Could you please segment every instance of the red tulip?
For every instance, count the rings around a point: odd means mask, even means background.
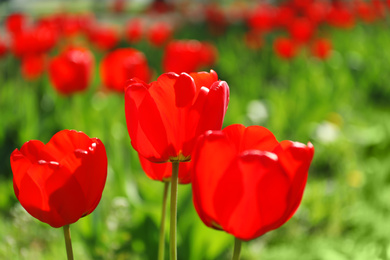
[[[294,9],[287,5],[283,5],[276,9],[275,14],[275,25],[282,27],[288,28],[293,22],[296,16],[296,12]]]
[[[11,48],[13,52],[16,56],[21,57],[25,55],[28,55],[40,53],[44,53],[50,51],[56,44],[58,40],[58,35],[57,31],[53,27],[46,24],[42,24],[27,29],[13,36],[12,44]]]
[[[342,2],[336,2],[331,8],[328,15],[327,20],[329,24],[336,27],[348,29],[353,27],[355,23],[354,17],[353,17],[352,13],[346,5],[341,3]]]
[[[27,16],[21,13],[12,13],[6,18],[5,22],[5,26],[7,30],[10,34],[17,34],[23,31],[26,26],[27,22]]]
[[[89,29],[88,37],[94,46],[100,50],[105,51],[111,49],[115,47],[119,41],[119,35],[115,28],[110,27],[101,25],[96,25]]]
[[[82,91],[86,89],[90,83],[92,75],[94,61],[94,57],[90,51],[86,49],[73,47],[69,47],[63,51],[60,55],[52,59],[49,65],[49,72],[50,80],[53,85],[58,92],[65,95],[73,94],[75,92]]]
[[[216,73],[212,70],[209,74],[205,72],[186,74],[164,73],[154,82],[147,84],[138,79],[134,79],[130,81],[125,93],[125,111],[128,130],[133,148],[142,156],[153,162],[182,161],[190,160],[193,147],[197,137],[207,130],[214,130],[221,129],[229,98],[229,88],[226,82],[219,81]]]
[[[289,29],[290,34],[292,39],[297,42],[300,43],[307,43],[312,37],[315,32],[316,27],[314,23],[308,19],[306,18],[296,18],[290,26]]]
[[[37,140],[32,140],[25,143],[20,150],[16,149],[12,152],[10,160],[13,174],[13,180],[15,195],[25,209],[35,218],[56,228],[73,223],[92,212],[100,201],[107,175],[107,158],[105,148],[102,142],[96,138],[90,138],[83,133],[72,130],[63,130],[54,135],[46,145]]]
[[[277,55],[285,59],[289,59],[293,58],[296,54],[297,52],[297,48],[295,44],[291,39],[285,38],[277,38],[274,43],[274,49]]]
[[[23,78],[27,80],[33,80],[39,78],[42,74],[46,68],[46,62],[47,58],[45,54],[42,54],[38,53],[40,54],[35,54],[27,55],[23,56],[21,60],[22,64],[21,63],[22,74]]]
[[[324,1],[316,1],[314,2],[313,2],[305,8],[305,13],[308,19],[311,21],[316,24],[321,23],[325,21],[330,9],[330,4]]]
[[[261,4],[254,10],[251,16],[250,16],[248,20],[248,24],[251,29],[260,31],[261,32],[266,32],[272,30],[275,25],[275,20],[277,13],[277,9],[274,7],[268,4]]]
[[[154,163],[141,156],[139,156],[140,161],[142,168],[146,174],[150,179],[159,181],[164,182],[170,182],[172,174],[172,163],[168,162],[164,163]],[[178,180],[180,184],[187,184],[191,182],[191,174],[192,162],[183,162],[179,164]]]
[[[209,43],[205,42],[200,42],[196,40],[177,40],[171,42],[166,46],[165,51],[163,57],[162,65],[165,72],[172,72],[179,73],[184,72],[191,73],[189,72],[199,71],[202,67],[206,66],[211,67],[215,62],[217,54],[217,51],[215,47]]]
[[[367,4],[369,3],[359,0],[357,0],[354,2],[357,15],[365,22],[368,23],[370,23],[376,20],[377,16],[377,13],[374,6],[371,4]]]
[[[162,46],[163,45],[171,38],[173,33],[173,29],[171,25],[165,22],[157,22],[152,25],[149,29],[148,35],[148,39],[151,45],[158,47]]]
[[[315,150],[310,142],[307,146],[301,143],[289,141],[278,142],[270,131],[260,126],[251,126],[246,128],[242,125],[231,125],[220,131],[209,131],[199,138],[193,154],[193,178],[192,182],[193,194],[193,200],[195,208],[203,222],[208,226],[217,229],[223,230],[242,240],[251,240],[279,227],[289,220],[298,208],[302,198],[308,174],[308,170]]]
[[[128,42],[132,43],[136,43],[140,41],[142,39],[144,30],[142,21],[139,19],[133,19],[128,22],[125,29],[126,38]]]
[[[115,91],[123,92],[126,86],[126,81],[134,77],[136,77],[145,82],[149,82],[151,75],[150,69],[149,69],[146,58],[143,53],[135,49],[131,48],[123,48],[121,49],[117,49],[107,54],[103,59],[100,66],[100,71],[103,83],[108,88]]]
[[[328,57],[332,48],[332,44],[331,44],[330,40],[326,39],[318,39],[312,44],[311,49],[312,55],[317,57],[321,59],[324,59]]]

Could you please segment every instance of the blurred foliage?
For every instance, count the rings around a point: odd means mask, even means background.
[[[372,259],[390,259],[390,72],[390,35],[383,24],[357,26],[352,30],[330,31],[335,50],[327,60],[318,60],[305,53],[290,61],[282,60],[275,56],[272,49],[273,34],[267,35],[262,50],[249,50],[243,41],[244,31],[241,25],[230,27],[226,34],[216,38],[209,34],[205,25],[190,25],[175,34],[176,38],[191,38],[213,41],[219,50],[219,60],[214,69],[221,79],[228,82],[232,94],[224,125],[242,123],[246,125],[258,124],[268,127],[279,140],[289,139],[303,142],[312,141],[316,150],[302,204],[293,218],[281,228],[243,245],[242,259],[282,260],[287,259],[317,260]],[[0,259],[66,259],[62,230],[52,228],[30,217],[18,203],[13,193],[9,156],[13,149],[18,148],[28,140],[37,139],[47,142],[53,134],[62,129],[77,129],[92,137],[99,137],[106,146],[109,163],[108,179],[100,205],[92,214],[71,225],[75,259],[156,259],[163,184],[149,180],[140,167],[136,153],[130,145],[124,114],[124,100],[123,95],[102,91],[98,66],[102,54],[96,54],[95,81],[87,92],[70,97],[59,96],[52,88],[46,75],[37,81],[27,82],[20,77],[19,62],[8,56],[0,60],[0,249]],[[232,253],[233,237],[223,232],[207,228],[199,219],[192,205],[191,185],[179,186],[178,225],[178,259],[229,259]],[[160,74],[161,51],[141,42],[132,46],[144,52],[155,71],[155,77]]]

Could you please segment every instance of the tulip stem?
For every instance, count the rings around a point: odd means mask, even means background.
[[[163,198],[162,211],[161,217],[160,232],[159,242],[158,255],[158,260],[164,260],[165,236],[165,224],[166,208],[168,193],[169,185],[170,183],[165,181],[164,186]]]
[[[67,253],[67,258],[68,260],[72,260],[74,259],[73,254],[72,245],[71,241],[70,228],[69,223],[68,225],[64,225],[63,228],[65,240],[66,249]]]
[[[239,239],[235,237],[234,248],[233,256],[232,260],[239,260],[240,258],[241,247],[242,241]]]
[[[173,161],[172,164],[171,188],[171,194],[170,215],[170,259],[172,260],[176,260],[177,258],[176,234],[177,216],[177,207],[178,181],[179,161]]]

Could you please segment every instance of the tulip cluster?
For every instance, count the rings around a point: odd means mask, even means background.
[[[360,1],[362,0],[348,2],[344,1],[301,0],[289,0],[278,6],[265,3],[260,4],[251,11],[248,11],[247,25],[250,29],[248,34],[255,35],[261,39],[265,34],[277,30],[282,31],[289,36],[275,38],[274,47],[276,54],[285,59],[290,59],[294,57],[302,47],[308,47],[312,55],[321,59],[328,57],[332,48],[330,39],[325,38],[323,32],[326,26],[330,26],[343,29],[348,29],[353,27],[358,19],[366,23],[370,23],[385,18],[386,9],[386,2],[377,0],[367,1]],[[252,36],[251,39],[259,40]]]
[[[6,27],[12,39],[11,50],[15,56],[21,58],[23,75],[29,78],[36,78],[47,68],[51,84],[63,96],[86,90],[91,82],[95,58],[90,49],[105,52],[100,63],[99,70],[103,85],[108,89],[124,94],[126,124],[132,147],[137,151],[142,168],[150,179],[165,182],[164,194],[171,184],[170,239],[170,259],[176,259],[177,184],[192,184],[194,206],[202,221],[208,226],[231,234],[239,241],[251,240],[279,227],[288,221],[299,207],[303,195],[314,150],[311,143],[305,144],[289,141],[278,142],[270,131],[260,126],[231,125],[222,129],[224,118],[228,108],[230,91],[227,82],[219,79],[216,72],[195,72],[205,67],[214,66],[218,53],[210,43],[193,40],[170,40],[173,32],[172,24],[162,22],[150,24],[146,35],[144,20],[132,19],[125,28],[127,41],[134,43],[146,36],[154,47],[163,47],[162,70],[166,72],[150,83],[153,74],[143,53],[132,47],[117,48],[120,38],[116,27],[100,24],[88,15],[79,16],[63,15],[50,16],[31,22],[23,14],[13,14],[6,19]],[[98,139],[73,130],[62,130],[53,136],[47,144],[33,139],[11,153],[11,164],[15,194],[21,204],[33,217],[54,227],[64,227],[68,256],[72,260],[69,235],[66,230],[73,223],[93,212],[101,198],[107,176],[107,156],[103,143]],[[325,38],[314,41],[315,29],[322,20],[316,16],[316,25],[306,16],[302,15],[304,7],[296,0],[294,5],[300,14],[293,14],[290,22],[284,17],[276,19],[275,7],[263,4],[251,12],[247,21],[255,37],[271,30],[276,26],[287,28],[292,38],[279,39],[275,41],[275,50],[286,58],[292,58],[296,53],[295,44],[313,43],[313,54],[321,58],[326,58],[331,44]],[[206,10],[206,16],[216,32],[220,33],[219,28],[227,25],[221,10],[209,5]],[[164,259],[164,224],[166,195],[164,195],[160,239],[159,259]],[[78,46],[73,39],[80,34],[84,35],[91,45]],[[172,9],[157,6],[148,11],[153,12]],[[117,1],[116,12],[123,10],[122,1]],[[52,55],[60,43],[67,42],[58,49],[60,54]],[[0,57],[7,47],[2,47],[0,40]]]

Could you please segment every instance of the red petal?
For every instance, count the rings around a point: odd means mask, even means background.
[[[198,213],[203,222],[208,226],[213,227],[213,223],[218,221],[214,205],[213,198],[215,193],[215,189],[218,187],[220,179],[228,168],[236,153],[234,147],[221,131],[209,131],[206,135],[200,137],[194,150],[193,157],[193,162],[194,164],[192,180],[193,196],[193,202]]]
[[[190,74],[191,77],[193,78],[196,85],[197,90],[199,91],[201,87],[205,87],[210,88],[213,83],[217,81],[218,81],[218,76],[216,72],[212,70],[211,69],[210,73],[205,72],[191,73]]]
[[[127,126],[133,147],[143,156],[151,160],[162,162],[169,160],[169,155],[165,154],[165,150],[168,149],[168,143],[166,129],[162,121],[160,113],[156,104],[150,95],[149,91],[142,84],[136,83],[138,84],[131,85],[126,89],[125,100],[125,110]]]
[[[276,155],[266,152],[261,152],[252,150],[244,153],[240,158],[227,169],[220,181],[214,197],[214,206],[216,210],[223,229],[237,237],[244,240],[248,240],[253,239],[261,235],[270,230],[274,223],[279,220],[284,213],[287,206],[287,196],[289,189],[289,180],[279,166]]]
[[[207,130],[221,130],[223,121],[226,111],[229,100],[229,88],[226,82],[222,81],[217,81],[212,84],[206,100],[202,109],[196,134],[199,135],[203,133]]]
[[[185,107],[189,105],[191,105],[195,95],[196,89],[196,87],[194,81],[188,74],[184,73],[182,73],[176,81],[173,87],[174,87],[175,93],[175,105],[178,107]]]

